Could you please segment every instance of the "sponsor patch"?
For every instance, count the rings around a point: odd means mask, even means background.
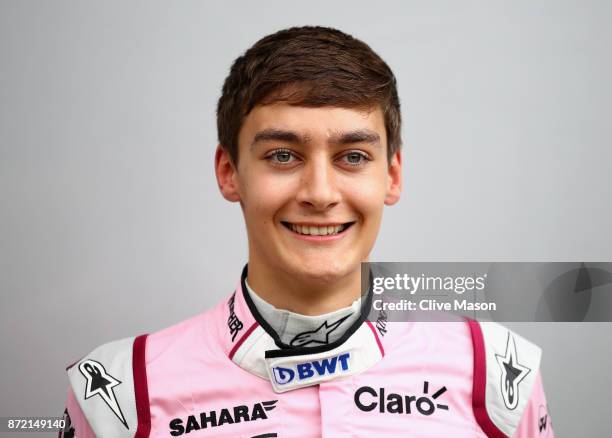
[[[538,424],[537,424],[540,437],[544,437],[548,436],[549,432],[552,428],[552,425],[549,412],[547,406],[543,404],[539,406],[538,420]]]
[[[72,425],[71,419],[67,409],[65,409],[64,412],[63,417],[64,423],[64,427],[60,432],[59,430],[58,438],[74,438],[75,436],[75,430],[73,426]]]
[[[377,409],[379,413],[400,414],[418,414],[426,416],[432,415],[438,410],[449,410],[448,405],[437,403],[437,399],[447,391],[447,387],[443,386],[435,391],[432,395],[429,395],[429,382],[424,380],[423,391],[423,395],[403,394],[389,392],[384,388],[375,389],[369,386],[362,386],[354,393],[354,402],[358,409],[365,412],[370,412]]]
[[[387,332],[388,313],[384,310],[380,309],[376,322],[375,326],[377,330],[380,334],[380,335],[384,337]]]
[[[86,379],[86,388],[84,396],[85,400],[97,395],[102,399],[127,429],[129,428],[116,398],[114,388],[122,383],[109,374],[101,363],[89,359],[82,361],[79,365],[79,370]]]
[[[507,345],[504,356],[496,354],[496,358],[501,370],[500,389],[505,406],[510,410],[516,409],[520,398],[519,387],[520,382],[524,379],[531,370],[527,367],[519,363],[515,341],[512,335],[508,333]]]
[[[350,366],[349,361],[351,357],[349,352],[319,360],[313,360],[299,363],[292,367],[273,367],[273,377],[277,384],[281,385],[285,385],[297,380],[302,381],[319,378],[327,375],[329,376],[348,371]]]
[[[330,342],[329,338],[330,334],[334,332],[351,314],[350,314],[332,323],[326,321],[313,331],[306,331],[298,334],[290,341],[290,345],[294,347],[299,347],[317,345],[325,345]]]
[[[170,436],[178,436],[202,429],[212,428],[244,422],[248,422],[268,419],[268,412],[274,410],[278,399],[256,403],[252,406],[240,405],[229,408],[224,408],[187,416],[186,418],[174,418],[169,423]],[[259,436],[275,436],[277,435],[265,434]]]
[[[235,305],[235,298],[236,292],[230,297],[228,303],[229,314],[227,324],[230,331],[232,342],[234,342],[237,335],[243,328],[243,324],[236,314],[234,309]]]

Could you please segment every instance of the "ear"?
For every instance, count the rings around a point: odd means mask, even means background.
[[[398,149],[394,154],[388,167],[388,179],[387,190],[385,200],[385,204],[390,206],[393,205],[399,201],[402,187],[402,174],[401,153]]]
[[[217,147],[215,155],[215,173],[219,189],[223,197],[230,202],[240,202],[237,179],[237,171],[227,151],[219,144]]]

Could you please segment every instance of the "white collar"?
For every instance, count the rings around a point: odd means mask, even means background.
[[[293,347],[324,345],[337,340],[360,316],[361,296],[349,306],[324,314],[313,316],[308,316],[277,308],[263,299],[253,290],[245,279],[246,290],[262,317],[278,335],[282,342]]]
[[[262,378],[269,380],[275,392],[283,392],[362,372],[379,362],[384,355],[383,339],[378,333],[373,323],[365,319],[372,302],[371,292],[362,300],[358,318],[346,328],[339,338],[325,345],[293,347],[284,343],[272,327],[261,315],[246,287],[247,266],[245,266],[241,279],[234,293],[226,303],[223,319],[218,325],[227,324],[228,329],[220,332],[220,339],[223,347],[230,359],[245,370]]]

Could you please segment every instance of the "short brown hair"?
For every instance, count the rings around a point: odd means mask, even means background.
[[[400,106],[395,78],[389,66],[365,43],[336,29],[317,26],[304,26],[282,30],[261,39],[235,60],[224,83],[217,108],[217,123],[219,142],[228,152],[234,164],[238,164],[238,135],[244,119],[255,106],[282,101],[291,105],[312,107],[329,106],[370,109],[379,105],[384,115],[387,138],[387,154],[389,161],[393,154],[401,145],[401,121]]]

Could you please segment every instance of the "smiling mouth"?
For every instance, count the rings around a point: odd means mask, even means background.
[[[354,221],[338,225],[326,225],[328,226],[320,225],[321,226],[313,225],[305,225],[295,224],[288,222],[281,222],[284,226],[293,232],[303,235],[320,236],[338,235],[344,232],[354,224]]]

